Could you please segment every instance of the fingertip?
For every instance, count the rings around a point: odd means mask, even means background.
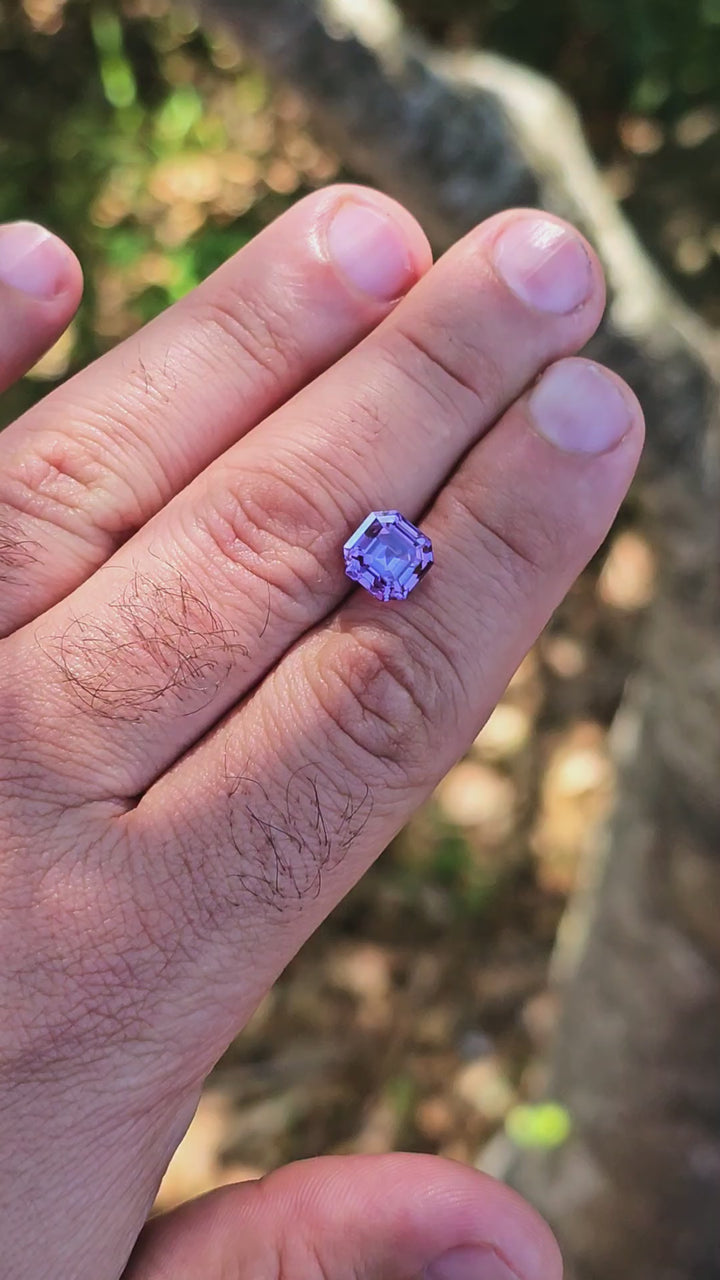
[[[631,436],[641,445],[644,432],[643,412],[637,397],[625,381],[607,368],[583,357],[571,357],[556,361],[546,369],[528,396],[527,405],[536,429],[549,442],[565,452],[588,455],[608,454]]]
[[[560,354],[575,351],[592,336],[602,317],[606,301],[606,287],[603,269],[596,252],[582,233],[561,218],[537,209],[518,208],[499,212],[477,226],[449,252],[448,259],[461,279],[473,278],[481,268],[480,287],[494,286],[492,293],[485,293],[503,313],[522,322],[545,326]]]
[[[75,252],[65,242],[59,241],[65,253],[59,280],[59,289],[55,296],[58,302],[64,302],[65,308],[73,312],[79,304],[83,294],[84,286],[84,273],[80,262]]]
[[[358,200],[364,200],[395,221],[404,234],[407,249],[418,278],[426,273],[433,264],[433,252],[427,235],[418,220],[401,202],[379,190],[359,184],[348,184],[347,188],[355,194]]]
[[[187,1274],[224,1275],[226,1271],[241,1280],[281,1271],[318,1280],[323,1276],[361,1274],[371,1280],[516,1280],[561,1280],[562,1268],[558,1247],[547,1225],[517,1194],[475,1169],[438,1157],[411,1153],[369,1156],[319,1157],[280,1168],[259,1181],[224,1187],[149,1224],[126,1280],[143,1280],[152,1275],[177,1274],[181,1259]]]
[[[607,296],[604,275],[600,261],[591,244],[577,228],[558,216],[536,209],[521,208],[504,212],[489,220],[488,227],[491,240],[491,254],[495,269],[504,282],[522,302],[538,311],[565,317],[588,308],[601,314]]]
[[[537,1211],[515,1190],[480,1170],[458,1163],[428,1156],[421,1158],[445,1167],[445,1185],[437,1178],[437,1190],[447,1205],[447,1225],[448,1239],[454,1234],[454,1247],[462,1250],[491,1249],[506,1269],[519,1280],[562,1280],[563,1266],[559,1247],[551,1229]]]
[[[329,259],[352,289],[380,303],[388,303],[401,298],[432,265],[432,251],[426,236],[416,219],[397,201],[373,189],[353,184],[342,184],[329,189],[325,194],[328,202],[324,212],[324,240]]]
[[[58,304],[64,310],[77,303],[82,291],[82,271],[76,255],[65,242],[45,227],[29,221],[20,221],[0,226],[0,282],[35,301]]]
[[[382,1271],[382,1259],[405,1259],[408,1273],[420,1275],[453,1250],[481,1250],[495,1255],[517,1280],[562,1280],[562,1262],[557,1242],[545,1221],[518,1193],[479,1170],[457,1162],[428,1154],[392,1153],[375,1156],[322,1157],[285,1167],[268,1176],[264,1193],[281,1205],[291,1221],[303,1220],[311,1232],[327,1238],[334,1232],[340,1248],[356,1223],[373,1222],[372,1237]]]
[[[559,1245],[550,1227],[537,1211],[516,1191],[479,1170],[470,1170],[477,1180],[474,1190],[469,1190],[476,1203],[492,1194],[497,1222],[495,1232],[494,1248],[520,1280],[562,1280],[564,1267]]]

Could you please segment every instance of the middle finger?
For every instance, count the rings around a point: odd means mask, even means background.
[[[469,447],[551,360],[580,349],[600,319],[604,296],[599,265],[577,233],[543,214],[521,211],[493,218],[456,245],[373,335],[210,467],[83,587],[39,621],[26,680],[43,691],[43,706],[56,708],[69,746],[80,793],[88,798],[136,796],[267,672],[290,644],[337,605],[348,588],[339,547],[369,509],[399,508],[414,519]],[[22,647],[22,631],[12,639]]]

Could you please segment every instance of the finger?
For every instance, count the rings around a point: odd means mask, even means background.
[[[400,507],[409,513],[421,510],[464,452],[551,358],[582,346],[597,325],[603,306],[602,273],[579,238],[560,223],[523,212],[492,219],[446,255],[374,334],[206,472],[111,562],[106,572],[41,621],[37,671],[24,676],[57,700],[58,714],[84,760],[93,759],[92,794],[134,796],[252,686],[299,635],[333,608],[348,589],[339,548],[369,509]],[[510,239],[530,259],[529,288],[514,278],[517,263],[502,252]]]
[[[46,229],[30,222],[16,222],[0,226],[0,391],[5,390],[31,367],[59,337],[76,311],[82,291],[82,276],[79,264],[71,249]],[[0,529],[4,523],[0,514]]]
[[[430,1156],[405,1154],[314,1159],[285,1167],[260,1181],[222,1189],[147,1225],[123,1280],[263,1280],[281,1275],[301,1280],[439,1280],[560,1280],[562,1269],[557,1247],[547,1226],[514,1192],[473,1169]]]
[[[361,592],[295,647],[247,702],[162,778],[119,823],[125,834],[147,852],[134,864],[144,901],[154,902],[153,878],[162,867],[164,925],[158,925],[160,955],[168,954],[170,921],[190,921],[175,943],[203,975],[203,993],[190,986],[188,1007],[195,1047],[189,1057],[208,1055],[208,1067],[299,947],[473,740],[524,655],[579,571],[603,539],[635,469],[643,436],[640,406],[623,383],[587,360],[557,362],[470,453],[422,522],[435,547],[436,565],[406,602],[382,605]],[[177,1008],[165,1033],[178,1040]]]
[[[32,558],[7,566],[0,610],[0,635],[9,632],[71,591],[214,457],[350,347],[390,311],[395,301],[431,263],[426,239],[410,215],[388,198],[361,188],[340,185],[299,202],[189,296],[56,391],[0,437],[0,517],[9,547],[34,548]]]

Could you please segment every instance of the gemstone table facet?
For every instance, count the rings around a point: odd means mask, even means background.
[[[346,575],[362,586],[377,599],[385,602],[395,599],[405,599],[433,564],[433,554],[430,539],[420,530],[397,511],[370,512],[343,547]]]

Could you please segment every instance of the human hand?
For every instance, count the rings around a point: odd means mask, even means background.
[[[5,1280],[112,1280],[123,1273],[168,1160],[191,1116],[203,1078],[294,953],[472,741],[531,642],[608,529],[636,466],[643,433],[638,403],[619,379],[572,355],[591,336],[603,309],[602,273],[591,251],[559,221],[529,210],[502,214],[477,229],[432,268],[425,238],[408,214],[379,194],[350,186],[330,188],[299,203],[190,296],[54,393],[0,435],[0,847],[1,1001],[0,1064],[1,1209]],[[125,1280],[264,1280],[269,1277],[465,1280],[552,1280],[561,1272],[551,1236],[515,1195],[471,1170],[424,1155],[321,1160],[286,1168],[258,1184],[225,1189],[144,1229]],[[19,259],[8,228],[0,230],[1,380],[7,385],[68,320],[80,291],[78,264],[54,239]],[[384,605],[348,587],[341,544],[370,509],[399,508],[433,538],[436,566],[406,602]]]

